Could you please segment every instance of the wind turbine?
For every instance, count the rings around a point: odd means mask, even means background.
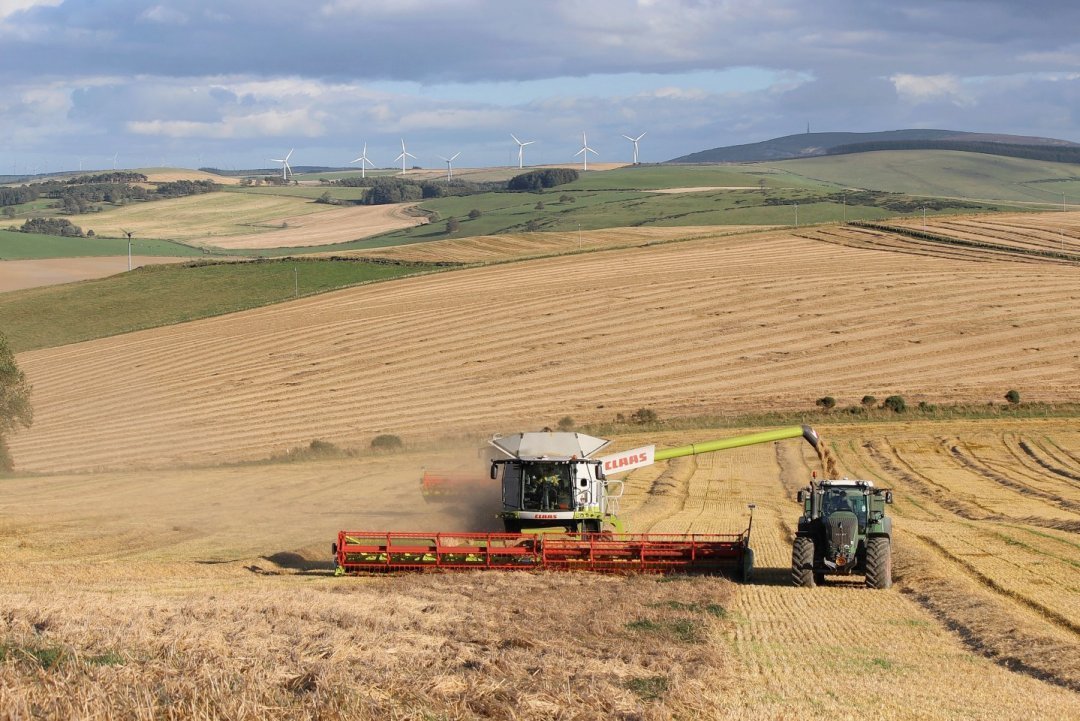
[[[289,153],[282,159],[269,159],[273,162],[278,162],[282,163],[282,176],[284,181],[287,182],[289,173],[292,169],[288,162],[294,149],[290,149]]]
[[[362,179],[366,177],[365,168],[366,164],[371,164],[374,168],[374,163],[369,160],[366,155],[367,146],[365,142],[361,155],[357,158],[349,162],[352,163],[361,162]]]
[[[416,156],[411,154],[406,151],[405,143],[402,137],[401,142],[402,152],[395,159],[395,161],[400,159],[402,163],[402,175],[406,174],[405,164],[406,166],[406,157],[410,157],[416,160]]]
[[[530,146],[537,140],[530,140],[523,142],[517,139],[517,136],[512,133],[509,136],[513,138],[517,145],[517,167],[519,168],[524,167],[525,159],[525,146]]]
[[[449,158],[441,156],[437,156],[441,159],[447,163],[447,180],[448,182],[453,178],[452,171],[452,161],[456,159],[460,155],[460,151]]]
[[[587,172],[587,162],[588,152],[592,152],[595,154],[599,154],[594,149],[590,148],[587,144],[586,134],[583,132],[583,148],[576,153],[575,156],[584,154],[583,163],[583,172]]]
[[[113,170],[115,171],[117,168],[118,152],[116,152],[115,154],[114,152],[113,163]]]
[[[128,243],[128,271],[132,271],[132,238],[135,232],[130,230],[125,229],[121,229],[124,234],[126,235]]]
[[[641,138],[643,138],[647,131],[642,133],[637,137],[633,138],[624,134],[622,136],[633,143],[633,164],[635,165],[639,164],[638,155],[638,151],[639,149],[638,144]]]
[[[518,146],[519,169],[523,168],[523,148],[528,145],[537,142],[535,141],[531,141],[523,142],[518,139],[515,135],[511,133],[511,136]]]

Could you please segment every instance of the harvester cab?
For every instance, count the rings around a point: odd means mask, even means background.
[[[889,588],[892,583],[891,560],[891,518],[887,517],[885,507],[893,501],[892,490],[876,488],[871,480],[823,480],[799,491],[798,500],[803,506],[803,514],[800,518],[792,552],[792,575],[795,585],[811,587],[823,583],[826,575],[865,574],[865,584],[872,588]]]
[[[589,457],[609,445],[610,441],[575,432],[533,432],[493,438],[490,444],[506,456],[491,461],[490,474],[492,479],[498,479],[501,471],[502,509],[499,515],[508,533],[559,531],[583,533],[598,533],[606,529],[622,533],[622,526],[617,515],[618,498],[622,495],[622,481],[608,481],[604,473],[602,460]]]

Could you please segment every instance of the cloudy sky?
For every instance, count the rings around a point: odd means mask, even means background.
[[[1070,0],[488,0],[0,0],[0,173],[48,170],[159,165],[261,168],[294,147],[293,165],[346,165],[366,146],[378,166],[391,166],[403,137],[418,166],[440,167],[439,157],[461,152],[456,166],[508,165],[517,158],[511,133],[536,143],[526,148],[526,163],[565,162],[579,149],[585,131],[599,161],[629,161],[633,146],[620,136],[647,133],[641,144],[641,160],[652,163],[700,150],[803,132],[937,128],[1054,137],[1080,142],[1080,3]]]

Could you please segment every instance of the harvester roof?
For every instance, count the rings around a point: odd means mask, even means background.
[[[491,439],[491,444],[509,456],[521,460],[568,460],[572,458],[587,458],[608,445],[610,441],[575,432],[526,432]]]

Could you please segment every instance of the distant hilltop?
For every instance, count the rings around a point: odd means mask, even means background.
[[[792,135],[756,143],[714,148],[671,159],[668,163],[708,163],[772,161],[883,150],[921,150],[930,149],[978,152],[1059,162],[1080,163],[1080,144],[1062,140],[1036,137],[927,129],[908,129],[890,131],[861,133],[849,132],[808,133]]]

